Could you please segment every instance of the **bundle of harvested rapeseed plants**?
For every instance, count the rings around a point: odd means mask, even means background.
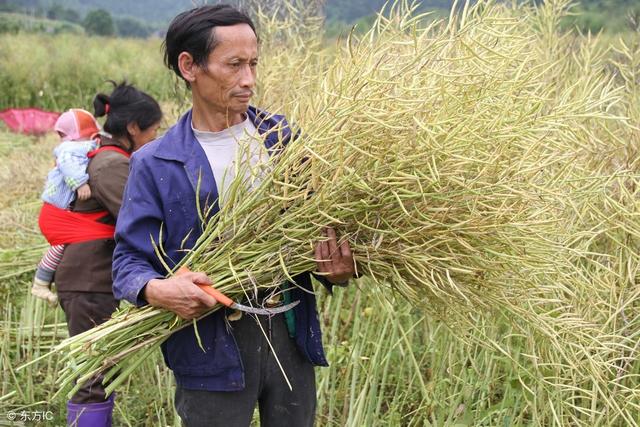
[[[544,278],[564,268],[565,254],[562,215],[567,209],[562,183],[572,176],[575,141],[589,123],[616,119],[607,113],[617,94],[607,75],[586,73],[570,85],[561,87],[553,75],[554,55],[541,55],[537,34],[538,16],[481,1],[473,7],[460,8],[445,22],[430,22],[400,6],[378,19],[370,31],[359,40],[347,38],[326,70],[303,74],[310,79],[287,115],[301,130],[300,136],[266,164],[259,186],[248,191],[245,180],[250,174],[238,173],[219,215],[209,222],[196,248],[189,252],[181,264],[208,274],[217,289],[238,300],[255,287],[276,287],[290,276],[315,269],[312,248],[329,225],[351,244],[358,271],[432,313],[444,317],[518,305]],[[59,381],[62,391],[102,371],[110,382],[106,392],[112,392],[167,336],[189,323],[162,309],[128,307],[100,326],[61,343],[56,349],[69,362]],[[572,186],[576,198],[590,186]]]

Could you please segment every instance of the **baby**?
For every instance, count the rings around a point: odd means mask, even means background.
[[[82,109],[72,109],[62,114],[56,122],[54,129],[60,136],[61,142],[54,150],[56,165],[48,174],[43,193],[41,197],[43,201],[60,209],[68,209],[75,199],[85,200],[91,197],[91,190],[88,183],[87,167],[89,160],[88,153],[96,149],[99,144],[95,138],[100,130],[98,123],[92,114]],[[31,292],[35,296],[46,300],[52,305],[57,304],[57,295],[51,291],[51,285],[56,270],[61,260],[66,245],[51,245],[37,267]],[[41,216],[40,221],[47,220]]]

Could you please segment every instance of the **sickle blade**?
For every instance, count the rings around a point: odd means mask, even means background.
[[[234,309],[250,313],[260,315],[273,315],[285,312],[298,305],[300,301],[299,300],[288,304],[270,308],[266,308],[252,307],[237,303],[234,303],[229,307]]]

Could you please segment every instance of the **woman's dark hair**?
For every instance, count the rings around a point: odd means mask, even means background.
[[[149,95],[139,90],[132,85],[125,82],[117,84],[113,81],[109,81],[114,85],[114,89],[110,95],[100,93],[95,96],[93,103],[96,117],[107,116],[106,122],[103,127],[105,131],[117,138],[126,137],[131,141],[130,135],[126,126],[134,122],[141,130],[145,130],[157,123],[162,119],[162,112],[159,105],[155,99]]]
[[[250,26],[257,37],[257,33],[253,22],[249,16],[229,5],[205,5],[184,12],[176,16],[172,21],[167,31],[163,45],[164,51],[164,61],[167,67],[174,71],[177,76],[184,79],[179,69],[178,60],[180,53],[187,52],[191,55],[195,63],[201,67],[206,65],[209,55],[217,45],[214,28],[218,26],[230,26],[240,24],[246,24]]]

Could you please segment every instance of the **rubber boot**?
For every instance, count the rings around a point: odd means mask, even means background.
[[[105,402],[82,404],[73,403],[69,401],[67,404],[67,426],[74,427],[112,427],[112,413],[114,406],[115,394],[111,394]]]

